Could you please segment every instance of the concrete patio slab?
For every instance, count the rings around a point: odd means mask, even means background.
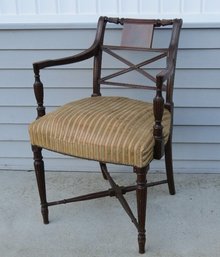
[[[173,196],[169,196],[167,185],[162,185],[148,189],[147,220],[147,252],[143,255],[138,254],[136,229],[127,216],[115,198],[105,198],[59,206],[50,207],[50,225],[42,225],[38,195],[34,172],[20,171],[2,171],[0,173],[0,257],[109,257],[138,256],[161,257],[219,257],[220,250],[220,174],[175,174],[177,194]],[[100,173],[64,172],[46,172],[47,182],[48,200],[56,200],[90,192],[108,189],[108,183],[102,177]],[[112,173],[118,184],[134,184],[136,175],[128,173]],[[133,209],[136,210],[135,192],[125,194],[127,199]],[[149,181],[160,179],[164,174],[155,174],[149,174]]]

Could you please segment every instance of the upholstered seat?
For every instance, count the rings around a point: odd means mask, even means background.
[[[33,145],[37,145],[50,150],[70,155],[99,161],[109,163],[113,163],[129,165],[140,167],[146,166],[153,158],[154,139],[153,134],[154,117],[153,112],[153,104],[127,98],[123,97],[100,97],[87,98],[69,103],[42,117],[31,124],[29,129],[31,142]],[[163,116],[163,131],[165,143],[167,142],[170,129],[170,113],[166,109]]]

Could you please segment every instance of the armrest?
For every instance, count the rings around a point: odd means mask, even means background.
[[[45,115],[45,108],[43,105],[44,91],[43,84],[40,79],[39,71],[44,68],[49,67],[73,63],[85,60],[90,58],[94,56],[95,55],[99,45],[94,43],[90,48],[78,54],[71,56],[63,58],[50,60],[46,60],[38,62],[33,63],[33,67],[35,75],[34,89],[35,97],[37,101],[38,106],[37,109],[37,114],[38,112],[37,118],[39,118]]]
[[[42,69],[48,67],[56,66],[60,65],[64,65],[82,61],[90,58],[94,56],[95,56],[96,53],[98,49],[98,44],[96,44],[94,43],[91,47],[84,51],[78,54],[72,56],[56,59],[49,60],[45,60],[33,63],[33,67],[35,74],[38,74],[40,69]]]
[[[76,55],[63,58],[50,60],[46,60],[38,62],[33,63],[33,67],[35,75],[35,81],[33,86],[34,88],[35,97],[37,101],[38,106],[37,109],[37,114],[38,112],[37,118],[39,118],[45,115],[45,108],[43,104],[44,92],[43,84],[40,79],[39,71],[44,68],[49,67],[73,63],[85,60],[90,58],[95,55],[98,48],[94,43],[90,48]]]
[[[43,84],[40,79],[40,70],[44,68],[49,67],[74,63],[82,61],[90,58],[94,56],[96,58],[100,57],[99,56],[100,46],[102,45],[103,41],[105,28],[107,20],[106,17],[100,17],[98,22],[95,39],[91,47],[84,51],[78,54],[71,56],[63,58],[56,59],[50,60],[46,60],[38,62],[33,63],[33,67],[35,76],[34,89],[35,97],[37,101],[37,118],[39,118],[45,115],[44,98],[44,91]]]
[[[160,87],[160,83],[162,83],[170,78],[173,74],[174,67],[172,67],[171,65],[169,66],[165,69],[164,69],[159,73],[156,75],[157,84],[155,85],[158,87]]]
[[[105,29],[105,25],[107,21],[106,17],[100,17],[98,23],[96,35],[94,42],[91,46],[91,47],[84,51],[78,54],[71,56],[63,58],[51,60],[46,60],[38,62],[33,63],[33,67],[35,75],[39,75],[39,70],[44,68],[49,67],[69,64],[82,61],[90,58],[94,56],[98,53],[100,45],[100,44],[103,40],[104,31]]]

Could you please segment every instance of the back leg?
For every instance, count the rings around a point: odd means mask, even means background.
[[[175,193],[175,188],[173,172],[173,168],[172,153],[172,140],[170,136],[169,139],[166,145],[165,146],[165,159],[166,171],[168,184],[169,192],[172,195],[176,194]]]
[[[106,163],[100,162],[99,162],[102,173],[104,179],[107,180],[108,180],[106,174],[105,176],[104,170],[108,170],[107,169]]]

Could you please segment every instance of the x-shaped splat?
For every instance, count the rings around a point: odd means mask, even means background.
[[[123,63],[129,66],[129,67],[101,78],[99,82],[102,84],[109,85],[128,86],[137,88],[154,89],[155,89],[155,87],[143,85],[138,85],[126,83],[114,82],[110,82],[109,80],[113,78],[135,70],[155,83],[156,83],[156,78],[144,70],[142,67],[166,57],[167,55],[167,50],[163,49],[148,49],[148,52],[156,53],[160,53],[159,54],[155,56],[137,64],[135,64],[129,61],[123,57],[111,50],[127,50],[127,49],[131,50],[132,48],[125,47],[109,46],[103,46],[103,51],[117,59]],[[165,90],[166,86],[164,84],[163,86],[163,90]]]

